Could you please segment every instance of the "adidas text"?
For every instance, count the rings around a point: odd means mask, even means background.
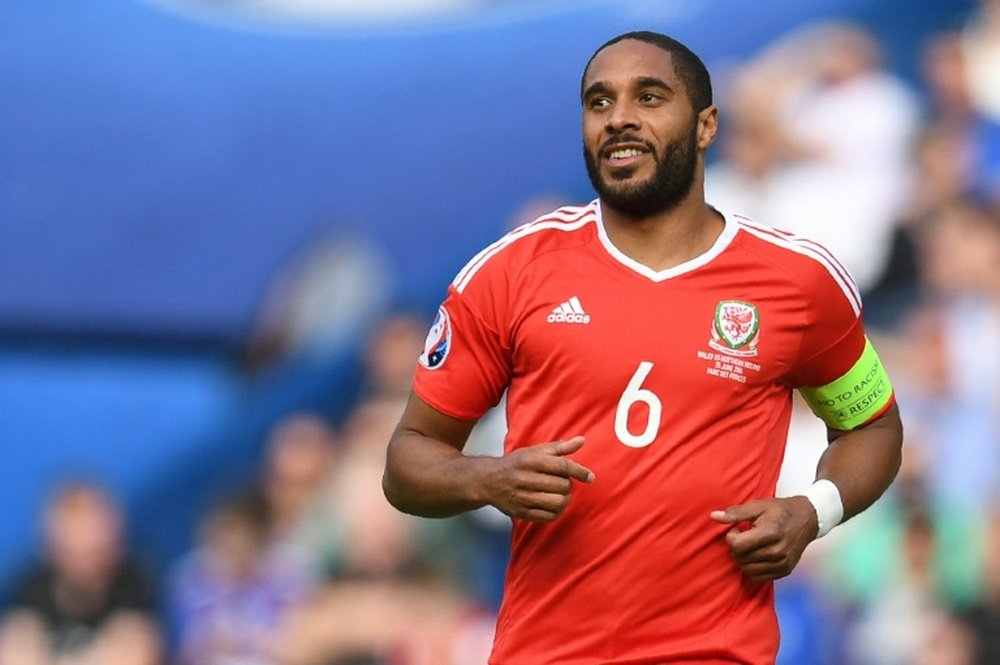
[[[569,323],[579,323],[586,324],[590,322],[591,318],[588,314],[565,313],[560,311],[548,315],[547,320],[550,323],[558,323],[562,322]]]

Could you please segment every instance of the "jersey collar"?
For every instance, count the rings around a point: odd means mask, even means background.
[[[738,226],[731,216],[722,211],[717,210],[724,218],[724,227],[720,235],[707,251],[685,262],[664,270],[656,271],[626,255],[614,245],[608,236],[605,228],[599,199],[595,199],[591,204],[595,211],[597,222],[597,231],[600,242],[611,257],[629,269],[655,282],[660,282],[692,271],[707,264],[727,248],[737,234]]]

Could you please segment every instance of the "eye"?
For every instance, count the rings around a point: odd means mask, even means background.
[[[654,103],[662,100],[662,97],[660,95],[650,92],[643,92],[639,97],[639,101],[643,103]]]
[[[592,97],[588,102],[587,106],[591,109],[600,109],[605,108],[611,104],[610,100],[606,97]]]

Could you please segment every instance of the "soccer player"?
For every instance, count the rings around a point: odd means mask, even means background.
[[[773,663],[779,643],[771,580],[789,574],[810,542],[870,505],[890,484],[900,465],[902,430],[889,380],[863,330],[858,292],[844,269],[821,245],[707,206],[703,193],[704,157],[718,130],[709,76],[701,60],[681,43],[660,34],[635,31],[602,44],[584,69],[582,87],[584,159],[599,199],[585,206],[563,208],[513,231],[475,256],[455,278],[425,344],[408,404],[388,448],[383,490],[397,509],[422,516],[448,516],[491,503],[513,518],[512,551],[490,664],[494,665],[708,663]],[[796,388],[828,425],[830,444],[818,465],[817,480],[802,496],[774,498]],[[471,457],[461,451],[472,426],[507,390],[509,427],[503,457]]]

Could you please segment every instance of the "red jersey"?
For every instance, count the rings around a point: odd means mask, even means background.
[[[844,269],[821,245],[727,214],[724,229],[710,251],[685,263],[658,273],[626,256],[609,242],[597,200],[586,207],[564,208],[519,228],[481,252],[456,277],[432,329],[415,380],[415,392],[435,409],[458,419],[477,420],[507,392],[507,450],[583,434],[587,443],[571,457],[596,473],[593,484],[573,484],[573,502],[551,524],[514,520],[511,557],[491,660],[492,665],[546,665],[649,664],[670,662],[773,663],[779,643],[772,584],[744,579],[723,538],[730,527],[710,520],[711,511],[773,495],[783,456],[794,388],[823,385],[845,374],[860,357],[865,343],[856,288]]]

